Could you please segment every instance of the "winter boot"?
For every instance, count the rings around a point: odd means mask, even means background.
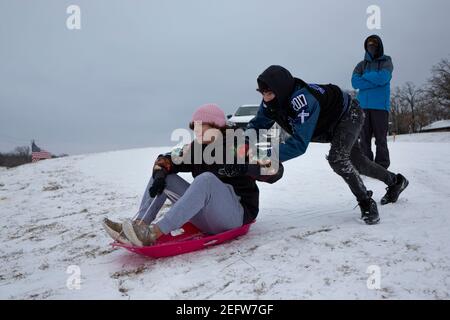
[[[155,243],[157,237],[156,233],[152,224],[148,225],[143,223],[134,223],[130,220],[126,220],[122,225],[123,226],[123,230],[126,236],[133,245],[141,247],[144,246],[149,246]]]
[[[112,239],[121,243],[130,245],[131,243],[126,237],[123,232],[122,225],[122,224],[112,221],[106,218],[105,218],[102,223],[103,226],[105,230]]]
[[[380,220],[380,219],[376,203],[371,197],[372,193],[371,191],[368,191],[369,198],[365,200],[359,202],[359,206],[361,210],[361,218],[365,223],[369,225],[378,224]]]
[[[409,182],[403,175],[399,174],[397,174],[396,179],[396,183],[393,185],[386,188],[387,192],[386,193],[382,198],[381,201],[381,205],[384,205],[390,203],[394,203],[397,201],[400,194],[404,189],[408,186]]]

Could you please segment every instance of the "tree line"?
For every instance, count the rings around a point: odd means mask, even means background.
[[[407,82],[401,86],[395,87],[392,92],[391,97],[390,128],[391,133],[401,134],[418,132],[424,127],[436,121],[450,119],[450,63],[449,59],[443,59],[431,68],[431,76],[427,81],[423,87],[417,87],[413,82]]]
[[[20,147],[16,147],[13,152],[4,153],[0,153],[0,167],[9,167],[7,168],[18,166],[24,164],[29,163],[32,161],[32,157],[30,151],[30,147],[22,146]]]
[[[31,148],[28,146],[20,146],[15,148],[12,152],[0,153],[0,167],[5,167],[10,168],[22,165],[27,163],[31,163],[32,159]],[[55,155],[51,154],[51,158],[58,158],[67,156],[67,154]]]

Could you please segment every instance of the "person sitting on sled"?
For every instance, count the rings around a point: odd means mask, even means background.
[[[121,224],[104,218],[103,225],[108,234],[115,240],[124,243],[131,243],[137,246],[146,246],[154,244],[159,237],[178,229],[186,223],[190,222],[205,233],[216,234],[253,222],[258,214],[259,196],[259,191],[255,180],[273,183],[280,179],[283,174],[283,168],[280,164],[272,175],[262,174],[261,167],[262,163],[250,164],[248,160],[241,163],[227,163],[224,155],[224,162],[208,164],[201,155],[200,163],[195,162],[193,149],[202,151],[211,144],[220,143],[229,148],[229,142],[224,138],[215,140],[218,135],[223,134],[226,128],[226,118],[224,113],[216,104],[207,104],[200,107],[193,115],[190,128],[194,130],[195,138],[183,151],[183,159],[191,160],[179,163],[172,158],[170,153],[158,156],[153,169],[153,173],[145,192],[135,221],[127,220]],[[174,204],[160,219],[154,221],[167,198]],[[177,172],[192,172],[194,179],[191,184],[179,176]]]
[[[355,196],[361,209],[361,217],[366,224],[377,224],[380,220],[376,203],[372,198],[372,192],[367,190],[359,174],[362,174],[383,181],[387,186],[387,192],[381,200],[381,205],[396,202],[400,194],[407,186],[408,182],[403,175],[393,173],[364,156],[359,146],[358,139],[364,120],[364,114],[357,100],[352,98],[337,86],[330,84],[326,85],[308,84],[300,79],[294,78],[288,70],[280,66],[269,66],[257,79],[258,90],[263,97],[258,113],[248,124],[247,129],[260,129],[272,127],[275,122],[291,135],[285,142],[279,146],[279,161],[283,162],[302,155],[307,149],[309,142],[323,142],[332,143],[327,159],[333,170],[344,179]]]

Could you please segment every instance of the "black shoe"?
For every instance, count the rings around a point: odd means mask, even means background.
[[[366,224],[371,225],[378,224],[380,221],[380,219],[376,203],[372,198],[368,198],[367,200],[364,200],[358,203],[361,210],[361,218]]]
[[[396,179],[396,183],[393,185],[386,188],[387,192],[386,193],[382,198],[381,201],[381,205],[384,205],[390,203],[394,203],[397,201],[400,194],[408,185],[409,183],[407,179],[402,175],[401,174],[397,174]]]

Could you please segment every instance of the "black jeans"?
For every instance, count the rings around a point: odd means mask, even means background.
[[[365,119],[363,127],[360,136],[360,142],[362,151],[370,160],[374,161],[374,155],[371,149],[371,141],[373,135],[375,137],[376,151],[375,162],[387,169],[390,165],[389,151],[387,143],[388,123],[389,114],[386,110],[364,109]]]
[[[357,100],[353,99],[349,108],[335,128],[328,157],[328,161],[333,170],[344,179],[359,202],[368,199],[367,191],[361,178],[360,174],[374,178],[383,182],[389,186],[395,183],[396,179],[396,175],[383,167],[367,158],[362,152],[358,142],[358,138],[363,125],[365,116],[363,110],[361,109]]]

